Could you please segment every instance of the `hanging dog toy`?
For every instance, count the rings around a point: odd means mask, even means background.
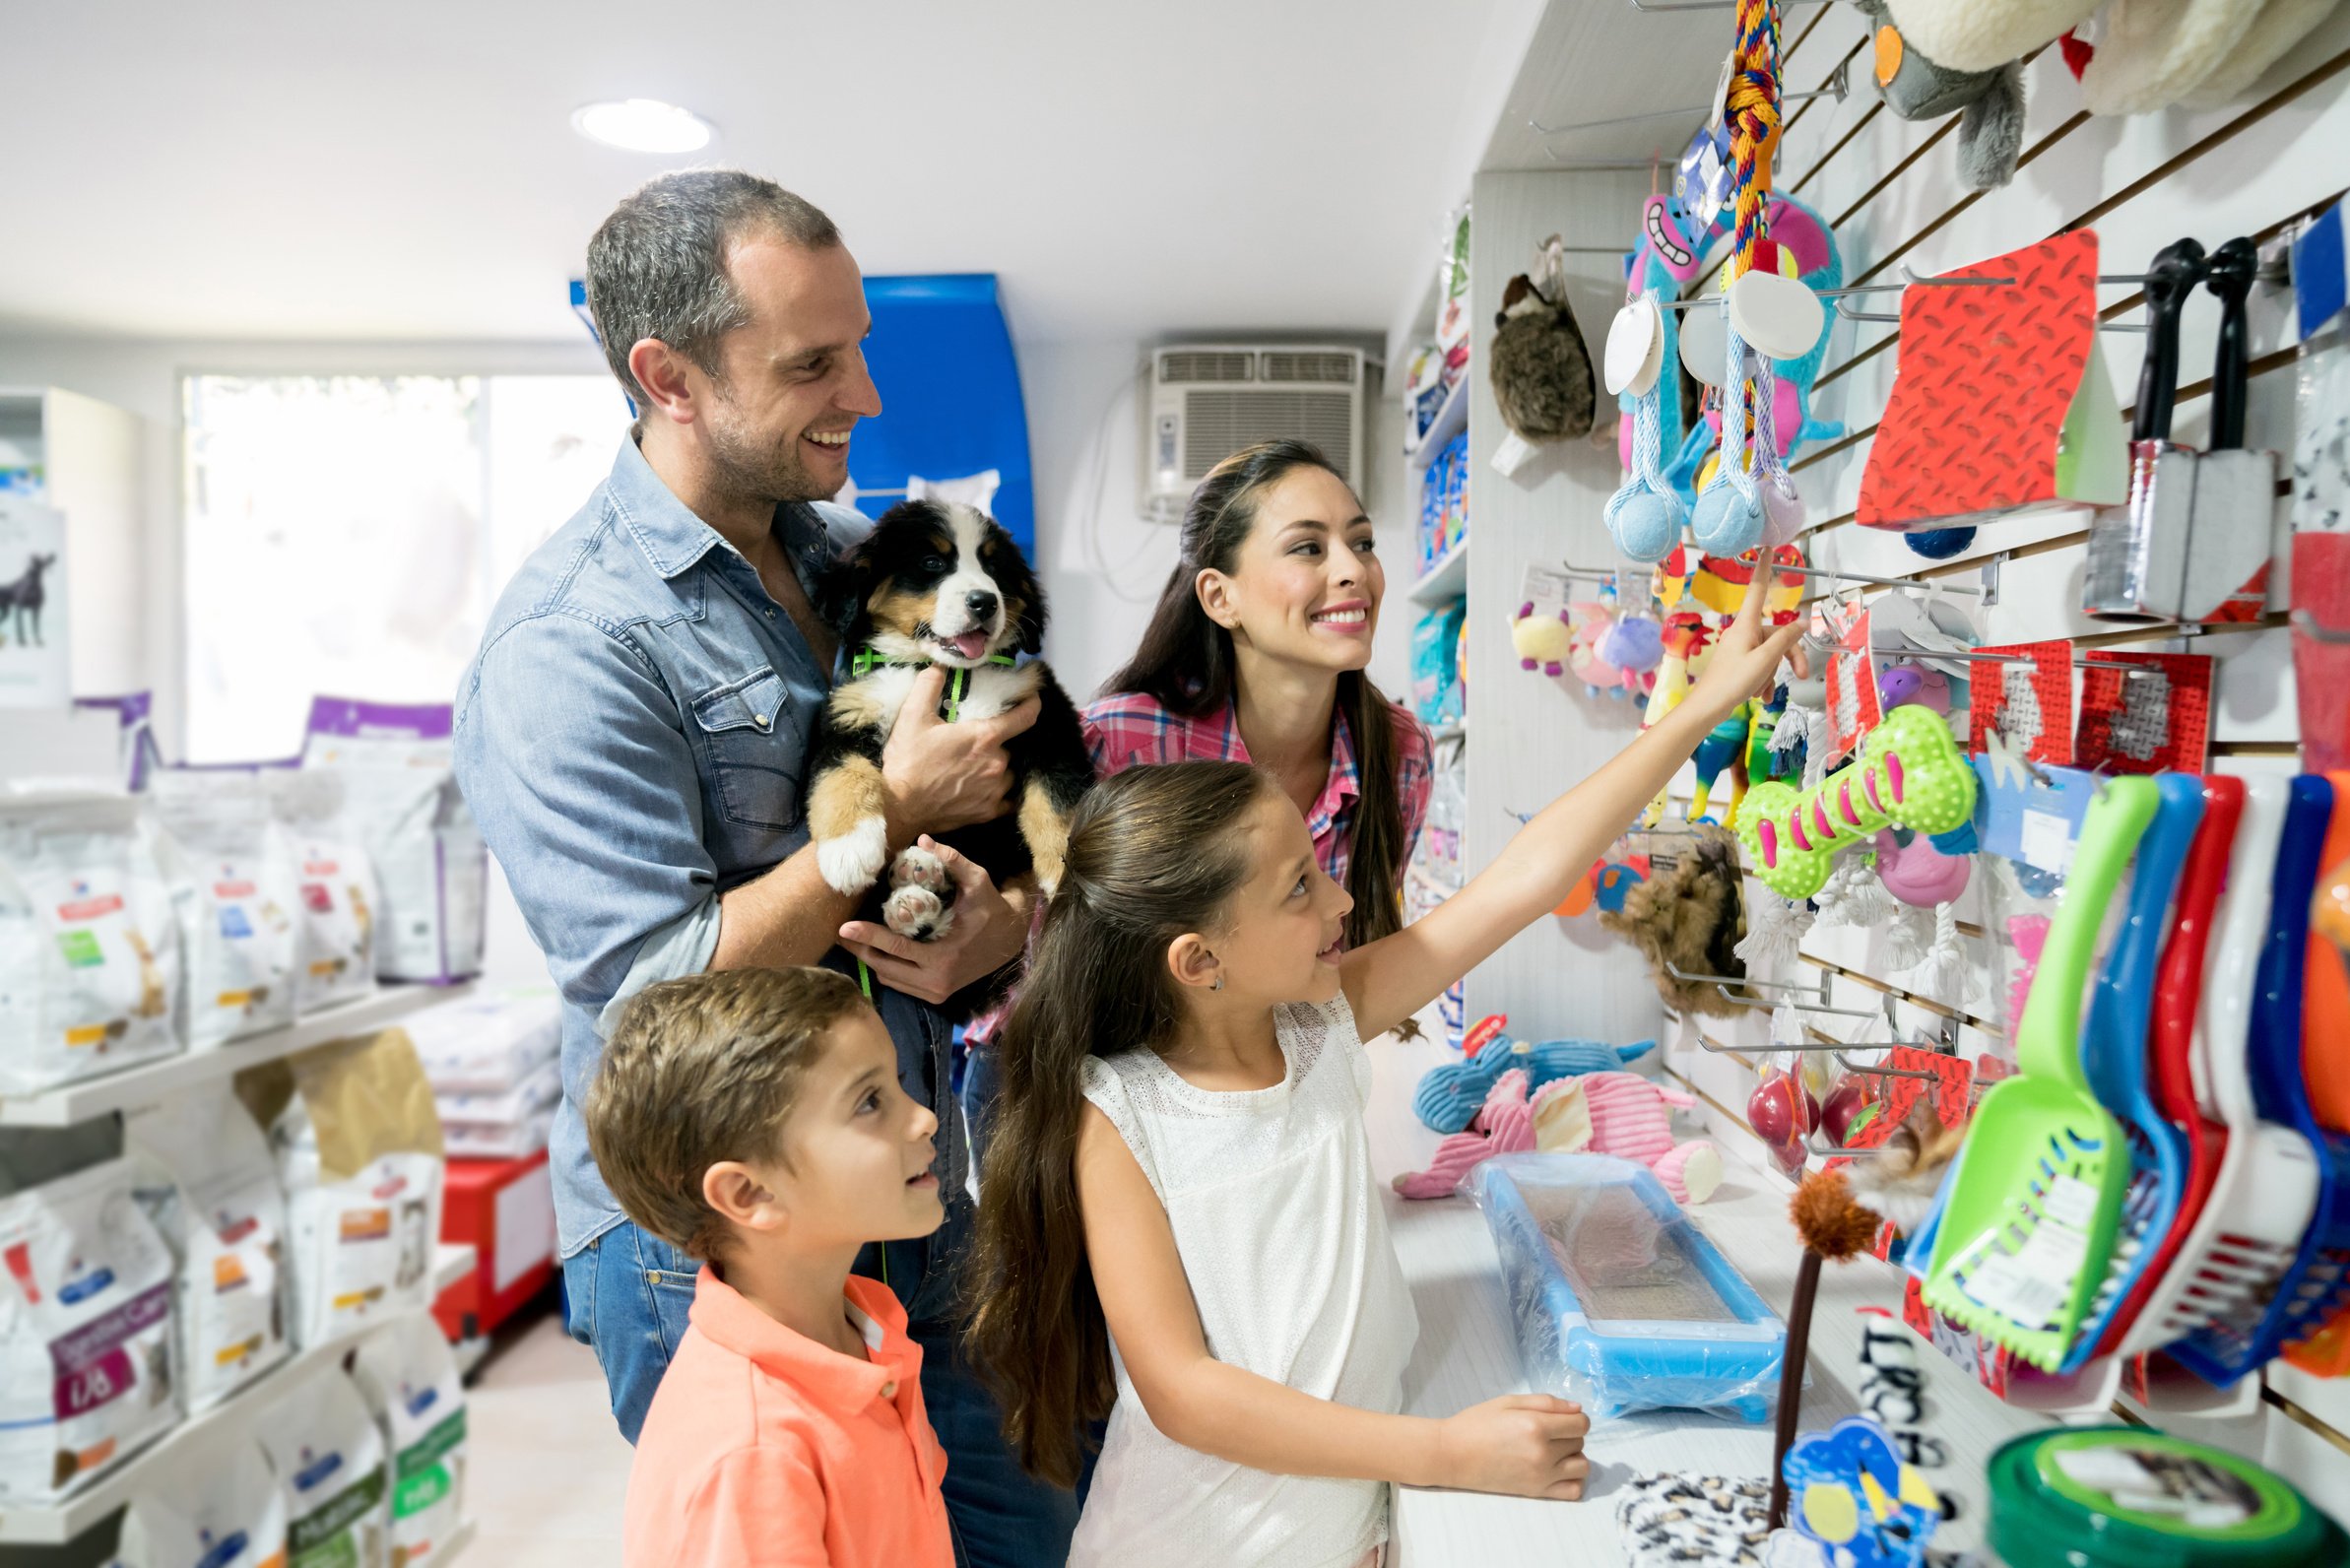
[[[1670,378],[1666,356],[1668,331],[1665,312],[1658,305],[1658,288],[1652,283],[1617,313],[1605,350],[1604,370],[1608,391],[1632,398],[1630,473],[1605,505],[1604,520],[1621,553],[1643,562],[1661,560],[1672,550],[1687,519],[1686,509],[1663,472],[1665,407]]]

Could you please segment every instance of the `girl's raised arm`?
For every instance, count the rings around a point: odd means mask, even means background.
[[[1705,672],[1674,708],[1603,765],[1531,819],[1490,866],[1429,914],[1391,936],[1347,952],[1340,963],[1342,982],[1362,1038],[1369,1039],[1409,1017],[1515,935],[1560,903],[1594,861],[1669,780],[1711,729],[1774,675],[1805,624],[1801,615],[1774,633],[1763,632],[1763,608],[1775,579],[1766,567],[1758,567],[1739,613],[1718,641]]]
[[[1105,1320],[1152,1425],[1176,1443],[1239,1465],[1276,1473],[1379,1480],[1572,1500],[1579,1497],[1589,1465],[1580,1452],[1589,1421],[1574,1405],[1540,1395],[1504,1396],[1444,1419],[1387,1414],[1335,1404],[1217,1360],[1208,1347],[1171,1227],[1154,1190],[1106,1114],[1088,1103],[1078,1137],[1077,1183],[1090,1266]]]

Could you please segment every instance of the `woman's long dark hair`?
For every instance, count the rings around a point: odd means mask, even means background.
[[[981,1181],[974,1265],[965,1275],[972,1312],[967,1346],[1003,1400],[1006,1433],[1027,1470],[1064,1487],[1076,1484],[1082,1422],[1106,1417],[1116,1398],[1108,1337],[1087,1255],[1075,1170],[1087,1057],[1170,1046],[1186,1013],[1167,961],[1168,946],[1185,933],[1211,929],[1253,869],[1243,823],[1248,808],[1273,788],[1270,775],[1244,763],[1204,761],[1133,768],[1090,789],[1073,822],[1064,876],[1052,899],[1026,977],[996,1048],[1002,1085]]]
[[[1195,586],[1201,570],[1230,571],[1256,522],[1262,497],[1275,484],[1300,468],[1313,467],[1341,477],[1320,449],[1299,440],[1277,440],[1251,445],[1218,464],[1197,488],[1186,509],[1178,558],[1133,659],[1105,685],[1104,691],[1146,693],[1171,712],[1195,718],[1216,713],[1235,698],[1236,663],[1230,632],[1207,616]],[[1343,931],[1347,947],[1359,947],[1398,930],[1404,842],[1394,708],[1365,673],[1350,671],[1338,675],[1336,703],[1352,739],[1359,777],[1346,888],[1355,900]]]

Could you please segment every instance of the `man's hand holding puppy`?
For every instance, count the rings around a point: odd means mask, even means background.
[[[952,922],[945,935],[926,942],[901,937],[878,922],[854,921],[840,927],[840,945],[869,965],[877,981],[935,1006],[965,986],[996,972],[1019,954],[1026,943],[1037,896],[1029,877],[1023,876],[999,892],[982,867],[924,833],[918,844],[938,857],[955,887]]]
[[[949,671],[934,665],[917,674],[905,707],[882,750],[881,772],[887,800],[888,847],[892,856],[925,832],[940,834],[1004,817],[1009,810],[1012,778],[1005,744],[1036,724],[1042,704],[1032,695],[995,717],[950,723],[938,716]]]

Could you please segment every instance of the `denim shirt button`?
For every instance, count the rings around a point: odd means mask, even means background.
[[[756,728],[763,730],[769,728],[771,721],[769,717],[764,715],[754,715],[753,722]]]

